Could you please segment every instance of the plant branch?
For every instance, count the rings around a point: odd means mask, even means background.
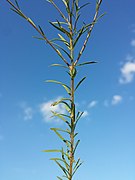
[[[48,39],[44,33],[41,29],[42,28],[38,28],[30,18],[29,18],[23,13],[22,12],[19,8],[14,5],[10,0],[6,0],[14,9],[18,14],[28,21],[29,24],[40,34],[43,38],[54,50],[61,58],[68,67],[69,67],[69,64],[66,60],[62,55],[58,49],[56,49]]]
[[[97,3],[96,7],[96,11],[92,22],[92,25],[91,25],[86,38],[82,47],[75,62],[75,67],[78,62],[81,56],[85,49],[89,39],[92,31],[96,22],[96,21],[98,17],[98,15],[101,3],[102,3],[102,0],[99,0]]]

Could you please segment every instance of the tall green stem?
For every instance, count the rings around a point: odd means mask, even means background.
[[[74,55],[73,40],[73,31],[72,16],[72,10],[69,15],[70,23],[70,36],[71,34],[70,43],[70,48],[71,64],[70,68],[71,82],[71,127],[70,140],[71,144],[70,149],[70,161],[69,176],[70,174],[69,179],[70,180],[72,180],[73,171],[74,155],[74,132],[75,116],[75,109],[74,94],[74,78],[75,80],[74,71]]]

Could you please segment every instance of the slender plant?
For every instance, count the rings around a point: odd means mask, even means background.
[[[35,38],[45,41],[55,51],[62,61],[62,64],[52,64],[52,66],[58,66],[66,69],[70,79],[70,84],[68,85],[62,82],[54,80],[48,80],[47,82],[55,83],[61,85],[66,91],[67,97],[59,99],[58,101],[53,103],[52,106],[55,106],[59,104],[63,104],[65,108],[67,113],[63,114],[56,112],[52,111],[52,116],[59,118],[66,124],[67,129],[55,128],[50,129],[55,132],[58,137],[62,140],[64,144],[64,148],[58,149],[44,150],[44,152],[57,152],[61,155],[57,158],[51,158],[59,167],[63,173],[62,177],[57,176],[58,180],[62,180],[65,178],[72,180],[74,175],[82,163],[80,159],[75,159],[75,153],[80,140],[76,140],[77,135],[76,130],[76,126],[78,122],[83,114],[83,112],[77,111],[75,101],[75,95],[76,91],[85,79],[87,77],[83,77],[78,83],[75,83],[75,79],[77,76],[78,71],[77,70],[80,66],[89,65],[95,63],[95,61],[89,61],[80,63],[80,59],[87,45],[89,39],[91,35],[93,29],[99,18],[103,16],[104,14],[99,15],[99,11],[102,1],[103,0],[96,0],[95,13],[92,22],[86,24],[83,22],[80,28],[80,21],[81,11],[85,6],[89,5],[89,2],[80,6],[79,0],[60,0],[64,5],[65,9],[64,14],[62,9],[55,2],[55,0],[46,0],[52,4],[61,17],[62,21],[56,20],[56,22],[49,22],[58,32],[58,37],[51,40],[48,39],[44,31],[41,27],[36,25],[32,20],[23,13],[17,1],[13,2],[9,0],[5,0],[11,5],[11,10],[18,14],[23,18],[37,31],[40,36]],[[79,50],[77,45],[79,41],[85,34],[84,42]],[[62,133],[65,133],[64,138]]]

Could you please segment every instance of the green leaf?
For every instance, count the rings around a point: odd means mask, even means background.
[[[70,45],[69,44],[66,40],[62,35],[58,34],[58,35],[63,43],[69,48]]]
[[[59,118],[63,121],[71,128],[70,123],[63,117],[64,116],[60,114],[53,111],[51,111],[54,117],[55,116]]]
[[[76,173],[77,169],[81,166],[83,162],[81,162],[76,168],[73,172],[73,175]]]
[[[40,37],[33,36],[33,38],[40,40],[46,40],[44,38],[40,38]]]
[[[56,22],[51,22],[54,24],[59,24],[62,25],[60,24],[69,25],[65,22],[61,22],[57,20]]]
[[[52,130],[57,134],[59,138],[63,141],[65,139],[61,136],[60,132],[59,134],[55,128],[51,128],[51,130]]]
[[[68,158],[69,158],[68,154],[64,152],[62,151],[64,150],[55,149],[52,149],[48,150],[42,150],[42,152],[46,152],[53,153],[54,152],[55,153],[59,153],[63,154]]]
[[[74,30],[76,33],[77,24],[80,17],[80,13],[79,16],[78,14],[74,24]]]
[[[75,46],[82,35],[83,33],[84,27],[82,27],[79,33],[78,34],[78,35],[74,42],[73,47],[75,47]]]
[[[9,8],[20,16],[24,18],[25,20],[26,18],[18,9],[18,11],[12,8]]]
[[[68,67],[60,64],[53,64],[50,66],[56,66],[66,68],[68,69]]]
[[[61,82],[54,80],[48,80],[45,82],[49,82],[59,84],[63,86],[69,95],[71,94],[71,90],[70,87],[65,84],[64,84]]]
[[[75,90],[75,92],[80,85],[86,78],[87,77],[83,77],[79,82],[76,87]]]
[[[105,13],[101,14],[97,19],[96,21],[97,21],[105,15],[106,15],[106,11]]]
[[[65,6],[68,13],[70,13],[69,1],[63,0],[62,0]]]
[[[51,130],[53,130],[60,139],[65,143],[66,143],[67,147],[71,147],[70,146],[67,140],[65,140],[61,134],[57,132],[57,129],[55,128],[51,128]]]
[[[79,158],[76,163],[73,169],[74,171],[78,165],[80,161],[80,158]]]
[[[70,33],[64,28],[62,26],[60,27],[56,26],[53,22],[49,22],[51,25],[57,29],[65,34],[69,37],[71,37]]]
[[[39,26],[38,26],[40,30],[40,32],[43,34],[41,35],[45,35],[41,27]]]
[[[91,3],[87,3],[79,7],[79,10],[90,4]]]
[[[70,147],[70,146],[67,140],[65,140],[61,134],[57,132],[56,128],[51,128],[51,130],[53,130],[60,139],[65,143],[66,143],[67,147],[71,148]]]
[[[53,42],[51,43],[56,46],[60,49],[66,54],[68,54],[66,55],[70,58],[68,59],[71,59],[71,57],[69,53],[63,48],[59,45]]]
[[[75,65],[77,66],[80,66],[92,64],[97,63],[96,61],[89,61],[91,62],[86,62],[79,64]]]
[[[53,130],[54,129],[58,131],[65,132],[69,134],[70,134],[70,130],[68,129],[65,130],[60,128],[50,128]]]
[[[55,106],[61,103],[65,103],[64,104],[66,103],[63,101],[67,100],[72,101],[68,98],[61,98],[61,99],[51,104],[53,106]]]
[[[77,114],[74,127],[75,128],[79,120],[82,116],[84,112],[80,112],[80,110]]]
[[[74,155],[77,147],[80,142],[80,140],[78,140],[75,145],[73,153]]]
[[[56,164],[60,167],[68,179],[68,176],[69,172],[56,160],[55,159]]]
[[[41,152],[61,152],[61,150],[56,149],[53,149],[49,150],[44,150]]]
[[[20,10],[19,4],[18,4],[17,0],[15,0],[15,2],[17,6],[18,9]]]
[[[60,180],[64,180],[58,176],[56,177]]]
[[[65,165],[68,171],[69,166],[65,159],[57,158],[52,158],[49,160],[57,161],[55,160],[63,162]]]

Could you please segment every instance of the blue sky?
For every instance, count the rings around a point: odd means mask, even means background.
[[[84,162],[74,179],[77,180],[81,179],[90,180],[135,180],[135,81],[135,0],[103,1],[100,13],[107,12],[107,15],[99,21],[95,27],[85,52],[80,61],[85,61],[96,60],[100,63],[85,67],[79,70],[78,79],[87,75],[86,81],[76,94],[76,98],[77,108],[84,111],[84,116],[77,128],[81,142],[77,154]],[[0,20],[1,24],[0,31],[0,180],[33,180],[54,179],[61,173],[55,164],[48,159],[54,155],[40,152],[45,149],[61,147],[59,141],[55,135],[50,131],[50,127],[63,127],[62,123],[56,119],[50,119],[50,104],[56,99],[65,95],[64,90],[59,86],[43,82],[48,79],[54,79],[63,81],[67,81],[68,77],[62,69],[49,67],[53,63],[60,63],[59,57],[54,53],[52,49],[41,41],[31,38],[37,34],[25,21],[9,10],[9,6],[5,1],[1,1],[0,8]],[[32,18],[36,24],[40,24],[44,29],[49,38],[56,35],[53,29],[50,30],[50,26],[48,20],[55,20],[58,15],[50,4],[42,0],[34,1],[31,0],[20,3],[22,8],[27,15]],[[82,12],[87,22],[90,22],[94,9],[95,0],[92,0],[88,9]],[[61,106],[57,106],[57,110],[64,111]]]

